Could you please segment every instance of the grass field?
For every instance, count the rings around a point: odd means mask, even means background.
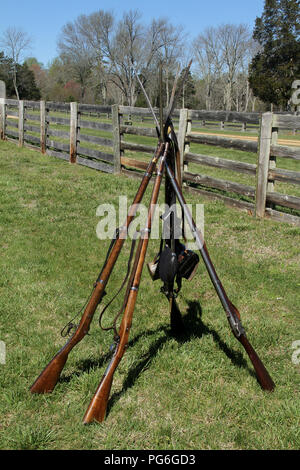
[[[104,261],[109,242],[96,238],[96,209],[100,203],[112,203],[117,206],[119,195],[126,195],[131,202],[140,183],[127,177],[106,174],[68,163],[7,142],[0,142],[0,239],[1,255],[0,278],[0,339],[6,345],[6,362],[0,365],[0,449],[163,449],[170,450],[189,449],[300,449],[299,364],[292,360],[293,344],[300,339],[299,318],[300,299],[299,256],[299,228],[268,220],[258,221],[244,213],[226,208],[221,202],[210,202],[186,193],[187,203],[205,203],[205,238],[213,262],[230,299],[238,307],[249,339],[268,369],[276,385],[274,393],[265,393],[260,388],[247,355],[231,333],[226,317],[203,265],[191,283],[185,281],[178,299],[186,329],[180,339],[170,336],[167,302],[160,292],[160,281],[152,282],[145,267],[135,312],[128,349],[115,374],[105,423],[83,426],[82,419],[108,362],[112,334],[99,329],[97,311],[89,334],[71,353],[60,380],[52,394],[32,396],[28,389],[42,369],[65,342],[59,333],[65,324],[82,308]],[[123,279],[130,247],[127,241],[108,285],[104,305],[111,298]],[[122,301],[120,295],[103,319],[106,326],[110,323]],[[159,241],[151,240],[146,262],[150,261],[158,250]]]

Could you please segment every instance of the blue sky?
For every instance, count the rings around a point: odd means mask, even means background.
[[[100,9],[105,10],[113,10],[116,19],[120,19],[124,11],[137,8],[141,13],[143,22],[147,23],[156,17],[168,17],[171,23],[175,25],[181,24],[189,34],[189,38],[193,39],[207,27],[224,23],[247,23],[253,29],[255,18],[262,15],[265,0],[171,0],[171,2],[158,0],[99,0],[53,0],[46,2],[42,0],[2,0],[0,14],[0,37],[9,26],[14,26],[21,29],[31,35],[33,39],[32,50],[26,55],[35,57],[39,61],[46,65],[57,56],[57,40],[63,26],[66,22],[75,20],[81,14],[89,14]]]

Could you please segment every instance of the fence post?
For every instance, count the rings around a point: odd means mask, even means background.
[[[1,140],[5,140],[5,136],[6,118],[6,109],[5,98],[3,97],[4,98],[0,98],[0,138]]]
[[[44,155],[46,152],[46,146],[47,130],[46,111],[46,106],[45,101],[40,101],[40,143],[41,151]]]
[[[268,112],[263,114],[262,114],[260,126],[258,149],[257,174],[256,175],[257,182],[256,183],[256,217],[263,218],[265,214],[266,202],[266,198],[268,179],[269,166],[270,154],[270,149],[272,136],[272,132],[273,112]]]
[[[112,125],[113,143],[114,165],[114,173],[120,173],[121,169],[121,144],[120,125],[120,121],[119,106],[116,104],[111,106],[112,112]]]
[[[4,81],[0,80],[0,98],[4,98],[5,100],[6,96],[6,85]]]
[[[19,100],[19,112],[18,131],[19,141],[19,145],[21,148],[24,144],[24,102],[23,100]]]
[[[278,140],[278,128],[274,127],[272,127],[271,134],[271,145],[276,145]],[[276,156],[273,156],[270,151],[269,164],[269,170],[273,170],[276,169]],[[267,192],[274,192],[275,182],[274,178],[268,177],[267,190]],[[275,204],[271,203],[268,205],[273,208]]]
[[[70,105],[70,160],[69,158],[70,163],[76,163],[77,149],[77,141],[78,119],[78,106],[77,102],[71,102]]]
[[[6,115],[6,107],[5,103],[6,95],[6,86],[4,81],[0,80],[0,140],[5,140],[5,135]]]
[[[188,118],[188,109],[181,109],[180,112],[179,124],[178,135],[178,141],[180,156],[180,165],[181,171],[180,180],[181,178],[180,184],[182,184],[183,180],[183,175],[185,168],[186,170],[184,163],[184,156],[189,150],[189,144],[186,143],[186,135],[188,131],[188,128],[190,124]]]

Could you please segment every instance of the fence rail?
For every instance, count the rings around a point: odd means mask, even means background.
[[[288,159],[296,162],[300,160],[300,147],[278,144],[278,133],[280,129],[300,130],[300,116],[268,113],[263,114],[180,109],[174,112],[178,134],[182,171],[182,182],[186,191],[193,191],[210,198],[221,199],[228,205],[245,210],[259,218],[267,217],[300,226],[300,196],[275,191],[276,182],[297,186],[300,184],[300,172],[293,169],[279,168],[278,161],[282,159]],[[0,98],[0,139],[10,138],[21,146],[28,145],[39,148],[41,152],[67,161],[110,173],[122,172],[135,176],[142,176],[137,171],[146,169],[147,164],[140,156],[146,154],[153,154],[156,147],[157,134],[152,122],[150,127],[146,127],[148,118],[152,119],[148,109],[114,105],[110,106],[102,106],[71,103],[20,101]],[[253,163],[198,153],[191,148],[200,144],[205,148],[214,147],[239,150],[253,155]],[[225,125],[236,125],[244,131],[251,129],[258,131],[258,138],[237,136],[209,135],[203,128],[209,123],[224,131]],[[251,185],[240,182],[236,182],[203,174],[203,167],[220,169],[247,176],[256,182]],[[160,110],[154,109],[158,117]],[[200,169],[193,172],[190,167]],[[139,143],[132,141],[136,136]]]

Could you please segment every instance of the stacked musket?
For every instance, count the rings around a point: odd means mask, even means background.
[[[171,117],[191,65],[191,62],[181,75],[177,74],[169,105],[163,116],[162,103],[160,109],[160,124],[157,120],[149,99],[137,74],[137,77],[154,119],[158,136],[157,148],[148,166],[126,218],[124,225],[118,229],[107,254],[105,262],[97,279],[78,326],[72,336],[48,364],[30,388],[32,393],[44,393],[52,391],[59,379],[70,352],[84,337],[88,332],[97,307],[106,293],[105,289],[124,243],[129,226],[135,216],[137,208],[143,197],[155,169],[157,170],[150,201],[147,221],[139,239],[129,277],[122,307],[119,313],[122,317],[119,329],[115,328],[113,354],[96,391],[83,418],[84,423],[100,422],[105,419],[107,407],[115,370],[123,356],[128,343],[131,325],[147,250],[154,210],[159,194],[163,176],[165,176],[165,206],[170,207],[177,200],[181,207],[184,220],[189,226],[210,278],[226,314],[231,329],[234,335],[243,346],[253,364],[259,383],[264,390],[273,391],[274,383],[262,362],[248,340],[237,308],[231,303],[217,274],[208,252],[202,233],[198,229],[186,204],[180,183],[180,158],[176,136]],[[174,214],[168,213],[164,215],[164,224],[168,224],[168,235],[162,241],[159,253],[153,262],[147,265],[153,280],[159,279],[163,282],[162,291],[169,301],[170,309],[171,328],[175,335],[182,331],[183,325],[181,315],[175,299],[181,287],[181,278],[192,279],[199,261],[197,254],[185,248],[175,235],[177,222]],[[175,279],[178,285],[175,290]]]

